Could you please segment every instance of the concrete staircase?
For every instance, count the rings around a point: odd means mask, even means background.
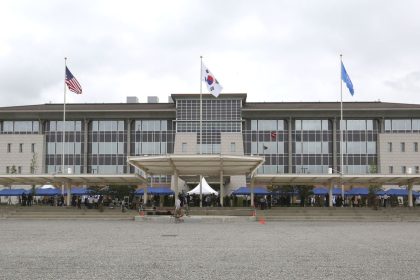
[[[301,207],[281,207],[265,210],[256,210],[256,214],[257,220],[272,221],[323,221],[368,222],[420,222],[420,208],[380,208],[377,210],[370,208],[337,208]]]
[[[97,209],[79,209],[72,207],[68,207],[34,206],[29,207],[9,206],[0,206],[0,219],[43,220],[73,220],[77,219],[90,220],[134,220],[134,216],[139,214],[135,211],[128,210],[124,213],[121,212],[120,208],[112,209],[104,207],[104,211],[102,213]]]

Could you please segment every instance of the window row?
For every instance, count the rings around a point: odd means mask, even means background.
[[[39,133],[39,121],[3,121],[1,127],[1,132],[5,134],[10,133],[20,133],[35,134]]]
[[[397,173],[398,174],[420,174],[420,168],[419,166],[409,167],[405,166],[401,166],[399,170],[397,172],[396,168],[393,167],[395,166],[388,166],[388,173],[391,174]]]
[[[8,153],[12,153],[14,149],[13,147],[16,146],[18,147],[18,150],[16,150],[20,153],[27,152],[29,152],[29,150],[26,150],[26,146],[28,146],[30,145],[26,145],[23,143],[16,144],[12,143],[7,143],[7,151]],[[35,143],[31,143],[30,146],[30,151],[31,153],[35,153],[36,151],[36,147]]]
[[[393,142],[388,142],[387,145],[387,151],[390,152],[396,151],[401,152],[418,152],[418,142],[409,143],[412,144],[408,147],[412,147],[406,150],[406,142],[400,142],[399,144],[399,148],[397,151],[394,147]]]
[[[409,132],[413,131],[414,132],[419,132],[420,130],[420,119],[386,119],[385,122],[385,131],[388,132]]]

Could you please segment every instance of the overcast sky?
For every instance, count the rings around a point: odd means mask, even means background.
[[[52,1],[36,1],[2,1],[0,12],[1,35],[0,40],[0,106],[22,105],[63,102],[64,56],[68,57],[68,66],[83,87],[83,95],[67,93],[67,103],[110,102],[125,102],[127,96],[137,96],[141,102],[146,102],[148,96],[157,95],[161,102],[167,102],[170,93],[198,93],[200,88],[200,55],[204,56],[204,62],[222,85],[225,93],[248,93],[248,101],[340,101],[340,52],[355,89],[355,96],[351,96],[343,84],[343,101],[368,101],[379,100],[389,102],[420,103],[420,1],[319,0],[315,1],[233,1],[223,0],[201,1],[197,0],[185,1]]]

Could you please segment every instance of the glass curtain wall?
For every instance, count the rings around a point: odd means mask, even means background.
[[[333,166],[332,141],[332,123],[327,120],[295,120],[292,132],[292,139],[293,143],[292,148],[293,149],[292,160],[293,164],[292,173],[301,173],[305,174],[312,173],[319,174],[328,173],[328,168]]]
[[[172,121],[166,120],[136,120],[132,123],[131,132],[131,155],[137,156],[154,155],[164,155],[168,153],[173,153],[174,146],[175,132],[172,128]],[[171,176],[163,175],[153,175],[153,183],[171,183]],[[131,172],[134,173],[134,168],[131,168]]]
[[[360,174],[377,173],[377,147],[376,147],[378,132],[378,123],[374,120],[343,120],[343,164],[344,174]],[[338,121],[337,136],[337,166],[339,170],[341,170],[340,163],[341,165],[340,156],[340,125]]]
[[[124,120],[95,120],[90,122],[89,126],[90,126],[88,138],[88,147],[89,151],[88,162],[88,173],[109,174],[122,174],[127,172],[126,159],[126,148],[127,140]]]
[[[286,173],[288,169],[288,134],[285,120],[251,120],[246,123],[246,127],[243,132],[244,146],[246,155],[257,155],[265,158],[265,163],[257,171],[257,173],[269,174]]]
[[[385,133],[420,133],[420,119],[386,119],[385,122]]]
[[[218,154],[221,150],[221,132],[241,132],[241,99],[202,99],[202,135],[203,139],[202,143],[202,154]],[[200,153],[199,143],[200,145],[200,99],[193,100],[191,99],[186,100],[177,100],[177,123],[176,132],[196,132],[197,134],[198,153]]]
[[[75,174],[83,173],[83,155],[85,152],[82,144],[84,136],[83,129],[81,121],[66,121],[66,130],[64,148],[64,170],[67,174],[69,168],[71,168],[71,172]],[[62,173],[62,149],[63,121],[47,121],[44,128],[46,139],[46,168],[47,173]]]
[[[0,123],[0,128],[1,134],[38,134],[39,132],[39,121],[3,121],[1,122]]]

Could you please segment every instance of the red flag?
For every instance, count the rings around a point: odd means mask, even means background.
[[[273,140],[276,139],[277,133],[275,132],[271,132],[271,137]]]

